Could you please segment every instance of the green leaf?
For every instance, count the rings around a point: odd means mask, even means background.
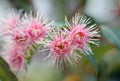
[[[0,80],[3,81],[18,81],[15,75],[11,72],[10,68],[7,63],[6,63],[2,57],[0,57]]]
[[[28,51],[27,49],[27,53],[25,57],[27,64],[30,64],[33,56],[35,54],[35,50],[33,46],[32,49],[31,47]]]
[[[104,27],[101,27],[101,30],[103,35],[106,39],[114,44],[119,51],[120,51],[120,33],[119,29],[109,26],[110,27],[106,26],[102,26]]]
[[[93,52],[90,50],[83,50],[83,52],[87,58],[93,65],[96,71],[97,72],[98,72],[97,63],[96,65],[96,60],[95,60]]]

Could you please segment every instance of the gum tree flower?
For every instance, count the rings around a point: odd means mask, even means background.
[[[99,32],[96,26],[96,24],[90,25],[91,21],[91,19],[86,17],[87,16],[82,16],[79,14],[75,14],[75,17],[72,18],[71,22],[68,22],[67,17],[66,20],[65,18],[68,29],[64,29],[67,31],[69,38],[72,42],[72,43],[75,47],[76,48],[82,52],[83,54],[87,54],[88,55],[90,51],[92,53],[91,49],[89,45],[89,43],[91,43],[97,45],[98,45],[97,42],[99,40],[98,37],[100,37]]]
[[[31,41],[35,42],[40,40],[40,39],[44,38],[44,37],[47,33],[47,32],[50,28],[52,26],[52,22],[49,21],[43,17],[41,15],[39,12],[33,15],[33,14],[31,11],[28,15],[27,13],[25,14],[24,15],[22,19],[22,24],[26,29],[26,30],[30,36],[31,40]]]
[[[20,23],[21,15],[21,11],[17,11],[16,9],[5,9],[7,10],[2,10],[2,13],[0,15],[1,16],[0,21],[0,25],[2,29],[0,30],[1,32],[2,37],[6,39],[8,39],[9,43],[10,42],[12,41],[14,43],[13,41],[16,41],[17,39],[18,32],[21,32]],[[17,42],[15,43],[17,44],[19,43]]]
[[[16,9],[8,9],[0,11],[2,12],[0,15],[1,16],[0,20],[0,24],[4,29],[5,27],[5,31],[8,31],[8,29],[12,30],[12,29],[16,27],[16,26],[19,22],[21,14],[21,11],[17,11]]]
[[[30,38],[29,40],[30,37],[26,31],[25,31],[24,27],[22,27],[21,23],[21,19],[22,15],[20,10],[10,9],[6,9],[8,10],[3,10],[3,13],[1,13],[0,25],[3,29],[1,31],[4,38],[8,39],[10,43],[16,47],[20,47],[24,49],[26,49],[29,45],[30,47]]]
[[[64,62],[66,66],[73,65],[75,65],[78,61],[78,60],[81,56],[75,53],[74,54],[73,48],[74,48],[71,43],[71,42],[68,37],[66,32],[60,28],[54,28],[50,31],[52,32],[48,32],[51,34],[48,34],[48,39],[44,40],[47,45],[46,45],[47,47],[45,48],[50,50],[50,51],[48,55],[45,59],[51,59],[51,61],[49,63],[54,66],[55,66],[60,69],[64,69]]]
[[[49,50],[49,54],[48,55],[45,59],[50,59],[49,63],[55,65],[56,67],[61,69],[62,67],[64,70],[64,65],[76,65],[76,64],[81,57],[81,55],[77,53],[79,49],[79,51],[86,55],[92,54],[92,51],[89,45],[90,43],[98,45],[97,43],[99,35],[99,32],[96,26],[97,25],[90,25],[91,21],[90,18],[85,17],[87,16],[82,16],[79,14],[75,14],[75,17],[72,18],[71,22],[68,22],[67,18],[65,19],[66,21],[67,28],[62,27],[60,28],[57,27],[55,28],[53,23],[43,16],[38,12],[38,13],[33,14],[33,12],[23,14],[23,16],[20,12],[13,9],[14,10],[11,10],[5,11],[3,15],[0,20],[0,26],[3,27],[2,33],[4,36],[4,37],[9,39],[8,41],[12,47],[9,47],[6,51],[4,55],[6,55],[4,57],[10,66],[13,71],[19,71],[24,69],[25,63],[28,63],[29,61],[28,59],[32,57],[33,54],[26,54],[31,52],[28,51],[30,50],[35,51],[35,50],[31,48],[36,48],[33,46],[43,46],[42,49],[44,49],[39,51],[41,52],[45,52],[43,51]]]
[[[69,40],[64,38],[65,37],[62,37],[56,36],[50,44],[51,50],[55,55],[55,56],[60,57],[64,56],[65,54],[69,54],[71,50],[71,45]]]
[[[31,38],[33,39],[31,40],[38,40],[43,37],[44,37],[46,31],[44,26],[40,23],[38,21],[35,21],[31,22],[30,26],[29,24],[30,28],[28,31],[28,33],[29,33]]]
[[[9,40],[9,44],[10,42],[12,46],[17,47],[18,47],[24,50],[25,49],[29,48],[31,45],[31,40],[29,35],[27,31],[22,27],[20,23],[19,23],[13,28],[6,28],[1,32],[5,32],[3,34],[5,38]],[[4,26],[3,25],[3,27],[4,27]]]
[[[5,56],[4,57],[6,61],[7,61],[11,68],[11,70],[15,72],[20,71],[24,69],[25,62],[23,54],[19,51],[18,52],[17,48],[12,48],[14,49],[9,49],[11,50],[7,51]]]
[[[2,18],[0,19],[1,23],[0,21],[0,26],[3,27],[2,34],[5,39],[8,39],[9,45],[13,46],[11,47],[7,47],[7,49],[5,51],[4,57],[11,67],[11,69],[16,70],[14,71],[21,70],[21,68],[25,68],[23,66],[24,63],[28,63],[30,59],[26,59],[28,58],[32,58],[32,55],[35,55],[33,54],[27,54],[31,52],[28,51],[35,51],[34,47],[32,46],[37,46],[38,43],[36,42],[42,43],[41,40],[41,39],[45,39],[44,38],[47,34],[47,33],[51,28],[52,24],[51,20],[50,22],[46,19],[41,17],[40,13],[37,13],[33,14],[32,12],[23,14],[23,16],[19,11],[12,9],[14,10],[5,11]]]
[[[83,49],[89,39],[89,33],[88,29],[86,29],[82,26],[81,25],[77,25],[73,27],[73,28],[69,33],[69,37],[73,43],[74,44],[78,46],[78,47],[82,49],[82,47]]]
[[[24,30],[22,29],[18,30],[20,29],[17,30],[17,29],[13,31],[10,36],[13,43],[15,45],[22,48],[23,49],[25,49],[31,46],[31,42],[29,34]]]

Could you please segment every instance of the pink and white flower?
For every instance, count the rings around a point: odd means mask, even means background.
[[[18,46],[19,48],[19,46],[25,49],[25,47],[27,47],[31,46],[31,42],[29,34],[24,30],[20,29],[22,30],[14,30],[11,34],[11,38],[14,44]]]
[[[30,11],[30,14],[26,13],[23,15],[15,10],[9,10],[11,11],[6,11],[4,15],[3,13],[3,17],[0,19],[1,23],[0,21],[0,26],[3,27],[2,34],[4,38],[5,36],[5,39],[8,39],[9,45],[13,46],[12,47],[8,47],[5,51],[6,51],[5,54],[6,52],[8,53],[3,55],[5,55],[5,58],[11,67],[11,69],[15,70],[18,71],[16,70],[20,70],[22,69],[24,65],[22,65],[26,62],[27,64],[27,58],[26,60],[27,55],[29,58],[30,56],[31,55],[27,54],[29,50],[33,49],[33,45],[35,46],[37,42],[41,43],[41,39],[45,39],[44,38],[47,34],[47,32],[51,29],[52,23],[47,20],[43,18],[40,17],[42,16],[38,13],[33,15]]]
[[[48,62],[51,64],[53,64],[51,65],[58,67],[56,68],[64,69],[63,63],[64,65],[64,62],[67,66],[71,65],[75,65],[81,57],[80,55],[75,52],[74,52],[73,48],[74,48],[71,43],[71,42],[68,37],[66,32],[60,28],[54,28],[50,31],[52,32],[48,32],[51,34],[48,34],[48,39],[44,40],[44,41],[46,45],[46,49],[44,50],[48,50],[49,49],[50,51],[48,55],[45,59],[50,59],[52,60]]]
[[[24,14],[24,15],[22,19],[22,25],[23,25],[30,36],[31,37],[31,41],[36,42],[43,38],[45,38],[43,37],[47,34],[47,30],[48,32],[50,28],[51,29],[50,27],[52,26],[52,22],[49,22],[47,19],[43,18],[39,12],[33,15],[31,11],[30,14],[26,14],[28,13]]]
[[[12,48],[14,49],[10,49],[10,51],[8,51],[4,57],[4,58],[8,63],[10,66],[12,71],[17,72],[18,71],[22,71],[24,69],[25,63],[24,57],[22,53],[23,52],[18,51],[18,49],[16,48]]]
[[[65,55],[70,53],[71,49],[71,44],[69,40],[64,38],[65,37],[60,37],[56,36],[50,44],[51,51],[55,54],[56,57],[61,57]]]
[[[18,11],[14,9],[8,9],[0,11],[2,12],[0,15],[1,16],[0,20],[0,24],[3,28],[4,29],[5,27],[5,31],[3,33],[6,31],[8,32],[8,30],[11,30],[15,28],[18,24],[20,20],[21,15],[21,11]]]
[[[72,42],[72,43],[75,47],[76,48],[80,50],[84,55],[85,51],[87,54],[90,54],[86,52],[89,52],[87,51],[92,52],[90,47],[89,44],[90,43],[97,45],[98,45],[97,42],[99,40],[98,38],[100,37],[98,27],[97,29],[96,24],[90,25],[91,21],[91,19],[86,17],[87,16],[82,16],[79,14],[75,14],[75,17],[72,18],[71,22],[68,22],[67,18],[65,19],[66,21],[66,23],[68,27],[68,29],[64,29],[67,31],[69,38]]]
[[[21,70],[24,68],[26,60],[25,59],[25,58],[27,55],[28,50],[32,48],[32,46],[37,44],[40,45],[42,44],[44,48],[43,49],[42,51],[49,50],[49,54],[48,55],[45,59],[50,58],[51,60],[51,62],[49,63],[53,64],[59,68],[65,68],[63,67],[64,63],[66,65],[70,64],[71,65],[76,65],[76,64],[81,57],[81,55],[77,53],[77,49],[78,50],[84,54],[86,55],[90,54],[89,52],[93,53],[92,52],[91,49],[89,45],[90,43],[98,45],[96,41],[98,41],[99,33],[98,29],[97,29],[96,25],[90,25],[91,21],[91,19],[86,17],[87,16],[82,16],[79,14],[75,14],[75,17],[72,18],[71,22],[68,22],[67,18],[64,20],[66,20],[67,28],[55,28],[51,21],[48,21],[44,16],[42,17],[40,13],[37,13],[33,14],[32,12],[21,15],[21,12],[17,12],[16,10],[11,10],[5,12],[0,20],[0,26],[4,28],[3,29],[2,32],[4,36],[9,38],[11,42],[10,42],[12,47],[7,50],[7,55],[6,53],[4,58],[5,58],[9,64],[12,70],[16,71]]]
[[[34,41],[41,39],[39,38],[43,38],[46,32],[44,25],[41,25],[43,24],[38,21],[34,20],[34,21],[28,24],[29,27],[31,27],[27,30],[32,40],[36,40]]]
[[[73,27],[73,28],[69,33],[69,37],[73,43],[74,44],[78,46],[78,47],[82,49],[82,47],[83,49],[89,39],[89,30],[83,27],[84,26],[77,25]]]

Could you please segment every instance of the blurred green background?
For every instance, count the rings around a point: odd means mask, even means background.
[[[118,0],[0,0],[0,9],[5,8],[3,9],[12,8],[22,9],[25,11],[23,12],[28,12],[29,10],[33,10],[34,12],[39,11],[46,15],[47,15],[52,19],[56,20],[56,24],[62,26],[64,23],[64,16],[67,15],[69,19],[77,12],[82,13],[80,14],[85,14],[93,19],[94,22],[97,23],[99,28],[101,32],[100,44],[99,47],[92,45],[91,46],[94,53],[94,56],[96,60],[98,69],[98,72],[96,72],[94,67],[93,66],[88,60],[87,58],[83,56],[82,61],[81,59],[77,67],[71,67],[67,68],[63,71],[58,71],[57,69],[49,67],[46,63],[39,59],[42,58],[39,54],[37,54],[33,57],[32,62],[28,68],[28,72],[23,75],[22,72],[19,79],[22,81],[120,81],[120,1]],[[24,78],[26,80],[21,80]]]

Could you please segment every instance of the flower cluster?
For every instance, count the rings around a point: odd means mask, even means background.
[[[15,71],[20,71],[24,69],[22,68],[24,68],[26,64],[25,65],[26,61],[25,59],[27,55],[28,54],[26,54],[29,49],[31,49],[31,47],[39,41],[43,39],[45,36],[46,34],[47,36],[47,31],[49,31],[49,27],[52,26],[51,22],[49,22],[44,18],[41,17],[40,13],[33,14],[33,12],[22,14],[22,12],[20,11],[18,11],[14,9],[10,10],[4,11],[4,14],[1,15],[0,26],[3,27],[2,31],[1,31],[4,37],[6,37],[6,40],[7,38],[9,43],[10,41],[10,46],[6,51],[4,55],[5,60],[8,62],[11,67],[12,70]],[[46,20],[43,20],[44,19]]]
[[[22,14],[22,12],[14,10],[7,10],[1,17],[0,21],[1,23],[0,24],[3,28],[2,32],[4,36],[5,37],[9,38],[10,44],[11,46],[7,49],[5,53],[6,53],[4,57],[11,67],[11,69],[15,70],[16,71],[24,69],[26,61],[26,54],[29,49],[35,44],[39,44],[38,46],[42,45],[45,47],[39,52],[44,52],[45,50],[49,50],[49,53],[47,57],[43,59],[51,59],[50,64],[54,64],[55,65],[59,68],[64,68],[63,65],[75,65],[81,57],[81,56],[78,52],[78,51],[86,55],[88,55],[93,52],[92,51],[89,45],[89,43],[95,44],[98,45],[97,43],[99,35],[99,32],[96,26],[97,25],[90,25],[91,21],[91,19],[86,17],[87,16],[82,16],[79,14],[75,14],[75,15],[70,21],[70,23],[65,17],[66,26],[64,27],[57,27],[53,24],[55,23],[49,22],[46,18],[42,18],[42,17],[39,12],[35,14],[31,12],[29,13]]]
[[[51,33],[50,31],[51,35],[47,36],[49,37],[49,39],[45,41],[47,48],[49,48],[50,52],[49,51],[48,57],[45,58],[45,59],[50,57],[51,58],[52,58],[51,62],[49,63],[54,65],[58,68],[63,68],[64,70],[64,65],[68,66],[69,65],[76,65],[76,64],[79,60],[81,57],[80,53],[85,54],[83,55],[88,55],[93,54],[91,49],[89,45],[91,43],[97,45],[99,44],[97,43],[99,39],[98,38],[100,37],[98,27],[97,29],[96,24],[92,25],[90,25],[91,21],[91,19],[86,17],[87,16],[82,16],[79,14],[74,14],[76,15],[72,18],[70,22],[68,22],[67,18],[65,18],[66,26],[67,27],[56,27],[52,28]],[[78,52],[79,50],[79,54]]]

